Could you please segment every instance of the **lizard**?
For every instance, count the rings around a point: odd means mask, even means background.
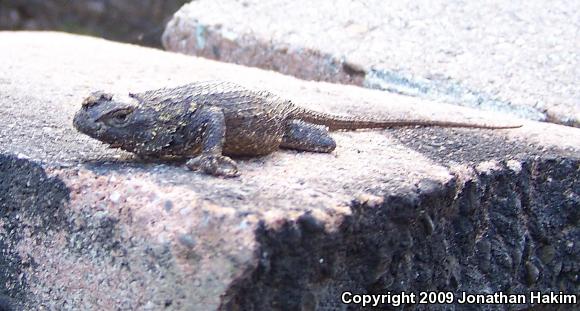
[[[80,110],[74,115],[73,125],[79,131],[103,142],[114,148],[120,148],[146,158],[178,157],[187,158],[186,167],[216,176],[233,177],[240,175],[237,166],[230,156],[262,156],[281,148],[312,152],[331,153],[337,145],[328,131],[418,126],[457,127],[465,128],[504,129],[521,127],[521,125],[495,125],[415,119],[380,119],[344,116],[318,112],[301,107],[268,91],[248,89],[232,82],[220,81],[200,81],[177,87],[156,89],[139,93],[130,93],[127,98],[116,99],[112,94],[101,91],[94,92],[84,99]]]

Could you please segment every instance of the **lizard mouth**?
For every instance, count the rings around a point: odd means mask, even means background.
[[[110,143],[109,146],[109,148],[120,148],[122,145],[119,143]]]

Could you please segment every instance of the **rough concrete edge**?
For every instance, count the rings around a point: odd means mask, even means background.
[[[236,304],[248,308],[266,306],[273,301],[285,302],[291,307],[309,308],[320,304],[319,297],[325,293],[336,294],[334,278],[351,270],[348,290],[366,293],[405,290],[429,290],[428,284],[437,284],[437,289],[462,290],[481,292],[511,289],[515,292],[530,290],[565,290],[578,292],[579,284],[573,285],[580,268],[580,255],[573,249],[580,233],[578,205],[573,186],[578,179],[580,159],[550,159],[534,158],[529,160],[481,163],[477,168],[461,167],[453,169],[455,177],[445,184],[426,180],[420,181],[415,189],[374,197],[361,197],[351,203],[352,215],[343,215],[337,224],[322,223],[307,212],[296,220],[283,219],[275,224],[263,223],[255,232],[260,245],[256,255],[260,260],[258,267],[250,267],[235,281],[222,299],[221,309],[228,309]],[[2,155],[3,160],[11,161],[18,170],[28,174],[17,180],[21,184],[56,185],[53,190],[63,195],[63,182],[47,176],[41,164],[9,155]],[[63,200],[47,200],[45,205],[31,205],[34,217],[50,214],[57,221],[33,223],[33,230],[45,230],[58,224],[63,215],[52,212]],[[443,264],[443,269],[431,278],[417,278],[411,272],[434,271],[433,267],[416,266],[412,259],[418,256],[436,259],[422,264]],[[19,288],[13,288],[10,296],[24,299],[13,308],[26,307],[26,283]],[[456,288],[467,277],[470,288]],[[468,241],[460,246],[455,235]],[[474,272],[468,275],[461,268],[465,266]],[[2,207],[6,207],[6,197],[1,197]],[[289,278],[285,271],[293,271],[294,277]],[[7,261],[3,252],[0,259]]]
[[[295,48],[291,51],[287,44],[280,42],[276,42],[270,38],[260,38],[252,34],[243,34],[239,36],[233,31],[223,28],[219,25],[200,25],[197,20],[193,21],[183,21],[187,19],[180,17],[178,11],[168,23],[162,36],[162,45],[166,50],[249,66],[272,70],[304,79],[359,85],[363,85],[365,70],[354,65],[341,58],[337,58],[330,54],[304,47]],[[185,29],[195,29],[193,38],[191,33],[170,33],[179,29],[176,25],[181,23],[194,22],[181,27]],[[300,64],[298,68],[304,71],[289,70],[288,64]],[[230,51],[225,54],[231,56],[223,59],[222,51]],[[315,68],[313,72],[303,70],[308,68]],[[251,43],[243,47],[239,42]],[[250,55],[251,57],[237,57],[237,55]],[[261,55],[269,57],[257,57]]]
[[[545,110],[521,105],[514,105],[508,100],[498,98],[490,94],[476,90],[451,79],[432,79],[394,71],[382,68],[368,68],[354,60],[349,60],[346,55],[338,56],[305,47],[294,47],[290,53],[288,45],[269,38],[261,38],[251,33],[239,35],[234,31],[225,29],[220,25],[201,25],[197,20],[191,21],[181,17],[178,11],[168,23],[162,36],[162,45],[166,50],[249,66],[272,70],[297,77],[301,79],[350,84],[433,100],[490,111],[500,112],[517,117],[576,127],[580,127],[580,121],[570,116],[555,114]],[[195,29],[195,38],[192,38],[190,33],[181,33],[179,29]],[[193,23],[185,26],[180,23]]]
[[[6,270],[0,272],[0,300],[3,310],[23,310],[31,308],[27,303],[34,299],[28,295],[28,282],[26,270],[33,269],[36,263],[25,258],[21,258],[15,246],[22,239],[23,229],[32,233],[53,231],[59,228],[69,230],[65,222],[66,216],[63,207],[70,199],[70,193],[63,181],[56,177],[49,176],[44,168],[38,163],[16,155],[0,153],[0,172],[2,177],[0,181],[0,235],[8,237],[8,241],[0,241],[2,248],[0,255],[0,262],[5,263],[1,266]],[[3,218],[9,218],[15,215],[27,215],[32,221],[16,227],[10,226],[9,222],[4,223]],[[41,192],[36,196],[29,193],[17,193],[22,190],[31,188],[37,189]],[[18,275],[18,280],[10,280],[9,275]],[[27,200],[20,200],[19,194],[27,196]]]
[[[143,248],[145,256],[157,261],[154,270],[167,270],[166,278],[170,278],[176,267],[183,263],[176,263],[175,258],[170,258],[173,270],[167,269],[165,259],[166,248],[163,243],[155,243],[154,239],[134,235],[127,240],[126,232],[118,227],[119,219],[97,208],[85,210],[75,208],[74,188],[68,185],[70,175],[77,175],[78,168],[62,170],[61,166],[30,159],[10,153],[0,152],[0,311],[51,309],[73,310],[78,309],[109,309],[112,298],[105,294],[104,301],[95,301],[91,295],[97,291],[83,295],[70,288],[68,284],[77,284],[74,279],[77,266],[82,270],[88,264],[78,261],[66,262],[71,255],[77,259],[89,254],[95,258],[98,266],[105,257],[117,263],[110,268],[126,267],[128,262],[139,265],[134,256],[127,256],[126,249],[149,245],[142,242],[151,242],[156,246]],[[115,301],[115,306],[121,309],[134,308],[136,303],[140,308],[151,309],[152,304],[142,304],[135,292],[129,291],[126,301]],[[142,275],[127,268],[123,271],[131,275],[115,275],[119,283],[129,285],[134,281],[133,276],[141,281],[142,287],[151,282]],[[168,285],[194,297],[191,286],[202,288],[196,282],[190,284],[168,284],[155,285],[161,294]],[[64,271],[73,275],[72,281],[61,286],[45,279],[48,274],[57,278]],[[182,242],[180,235],[176,252],[189,256],[192,241]],[[89,273],[83,276],[84,280],[78,280],[79,287],[86,286],[85,282],[98,281],[98,276]],[[204,306],[212,310],[216,310],[221,299],[221,295],[214,295],[216,303],[212,306],[206,299]],[[198,308],[198,300],[183,300],[176,304]],[[71,269],[53,269],[55,261],[59,267],[62,262],[74,265]],[[165,307],[175,305],[172,301],[165,300]],[[99,286],[100,291],[106,293],[107,285]],[[49,270],[38,269],[49,265]],[[94,218],[94,222],[88,222],[88,218]],[[244,276],[236,274],[233,279]],[[248,264],[255,266],[254,260]],[[103,271],[107,267],[99,266]],[[242,273],[249,269],[240,269]]]
[[[275,303],[297,310],[319,310],[321,294],[338,292],[326,287],[341,286],[331,280],[340,272],[349,277],[347,290],[357,293],[378,293],[427,290],[480,293],[527,293],[531,291],[576,293],[580,292],[580,286],[574,279],[580,271],[580,253],[574,251],[574,244],[579,238],[577,199],[572,196],[574,181],[578,180],[580,160],[535,158],[522,161],[507,161],[483,163],[476,168],[462,166],[452,169],[454,177],[445,185],[425,179],[416,185],[415,196],[408,196],[409,192],[357,199],[351,203],[352,215],[345,215],[337,226],[329,232],[328,225],[321,223],[307,213],[295,221],[282,221],[272,228],[263,223],[255,234],[259,242],[259,266],[236,281],[225,296],[220,309],[229,310],[236,306],[244,310],[259,310],[270,307]],[[518,305],[494,305],[488,310],[507,310],[530,308],[530,304]],[[561,305],[559,310],[571,310],[577,306]],[[415,305],[416,310],[428,310],[429,306]],[[302,272],[292,277],[286,272],[298,270]],[[459,310],[468,307],[455,305]],[[431,258],[423,263],[421,259]]]

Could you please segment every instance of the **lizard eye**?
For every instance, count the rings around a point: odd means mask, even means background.
[[[112,112],[106,116],[102,120],[106,125],[114,127],[122,127],[127,125],[128,124],[130,119],[130,115],[133,111],[133,109],[127,108],[128,109],[123,109]]]

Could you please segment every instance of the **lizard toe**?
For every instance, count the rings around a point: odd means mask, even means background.
[[[220,155],[201,155],[197,157],[189,160],[188,160],[186,164],[187,167],[192,170],[198,170],[204,173],[216,176],[229,177],[234,177],[239,176],[239,172],[237,166],[233,160],[228,157]]]

